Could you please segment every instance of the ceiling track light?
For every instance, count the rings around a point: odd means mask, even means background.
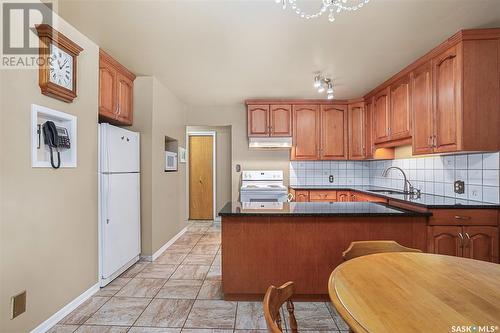
[[[334,98],[333,92],[334,92],[333,88],[333,84],[331,78],[324,76],[320,73],[316,73],[314,77],[313,85],[315,89],[317,89],[318,93],[322,93],[326,91],[327,95],[327,99],[331,100],[332,99]]]

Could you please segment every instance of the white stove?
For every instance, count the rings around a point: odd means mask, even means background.
[[[240,191],[240,202],[286,202],[288,198],[288,190],[283,184],[283,171],[242,171],[242,185]]]

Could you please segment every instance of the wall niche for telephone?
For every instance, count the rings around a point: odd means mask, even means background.
[[[37,168],[77,168],[77,117],[72,115],[41,106],[32,103],[31,110],[31,155],[32,167]],[[44,124],[51,125],[44,128]]]

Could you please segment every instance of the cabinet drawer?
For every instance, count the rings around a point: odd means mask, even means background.
[[[498,211],[493,209],[440,209],[438,210],[431,210],[433,215],[429,218],[429,225],[485,225],[498,226]]]
[[[337,199],[337,192],[335,191],[310,191],[309,198],[310,196],[310,201],[336,201]]]

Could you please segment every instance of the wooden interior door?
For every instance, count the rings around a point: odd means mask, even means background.
[[[189,218],[195,220],[213,220],[213,140],[213,136],[189,136]]]
[[[459,150],[459,124],[461,120],[461,67],[460,56],[456,45],[433,60],[434,100],[435,131],[434,136],[435,152],[447,152]]]
[[[390,111],[390,140],[396,140],[403,139],[411,137],[411,126],[410,103],[410,87],[409,76],[405,76],[393,84],[390,89],[391,94],[390,99],[391,108]]]
[[[411,80],[412,91],[411,106],[413,117],[413,143],[412,145],[414,154],[428,154],[433,152],[433,123],[432,100],[432,69],[430,63],[427,64],[419,68],[412,73]]]
[[[432,226],[434,227],[429,227],[431,231],[428,238],[429,244],[429,252],[432,253],[445,255],[458,256],[460,257],[463,256],[462,240],[460,236],[458,235],[462,233],[462,226]]]
[[[270,136],[279,137],[288,137],[292,135],[292,109],[291,105],[270,105]]]
[[[118,112],[117,119],[118,119],[125,124],[131,125],[133,121],[132,107],[133,89],[133,82],[125,76],[119,73],[117,75],[117,90]]]
[[[269,122],[269,105],[249,105],[247,110],[248,118],[248,137],[256,137],[269,136],[269,131],[270,127]]]
[[[116,71],[110,64],[100,59],[99,78],[99,114],[112,119],[114,118],[117,112],[116,85]]]
[[[482,260],[497,263],[499,262],[499,250],[498,231],[498,227],[484,226],[464,226],[464,234],[466,238],[466,244],[464,248],[464,257],[478,260]]]
[[[377,143],[385,142],[389,140],[389,101],[390,97],[389,94],[388,89],[384,89],[374,97],[374,111],[373,115],[374,119],[374,142]]]
[[[365,158],[365,142],[366,144],[365,136],[366,132],[365,119],[366,121],[364,103],[349,104],[349,159],[354,160],[360,160]]]
[[[319,135],[320,129],[320,122],[319,109],[318,105],[293,105],[293,146],[291,152],[291,160],[315,160],[319,159],[319,151],[320,147],[319,143],[320,139]]]
[[[320,159],[325,160],[344,160],[348,158],[348,148],[347,141],[348,141],[347,128],[348,124],[347,105],[321,105],[320,110],[321,135],[320,148]]]

